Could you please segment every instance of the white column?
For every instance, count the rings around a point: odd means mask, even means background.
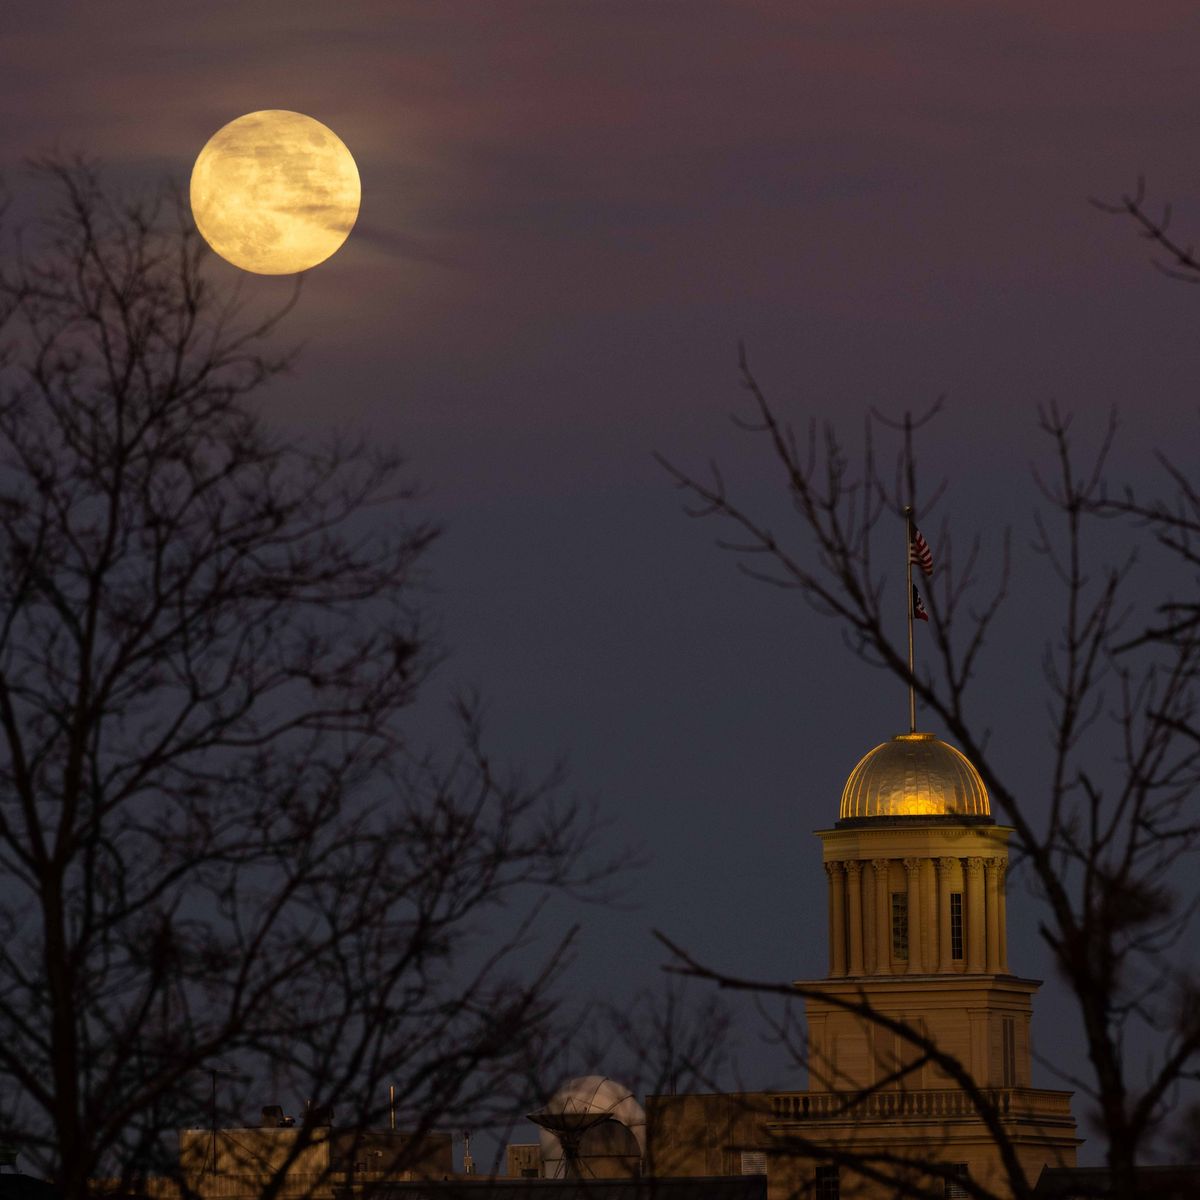
[[[988,858],[985,865],[987,932],[986,969],[988,974],[997,974],[1000,970],[1001,953],[1000,940],[1000,917],[999,868],[1001,860],[994,858]]]
[[[922,936],[923,940],[923,956],[926,973],[930,973],[936,971],[939,954],[937,886],[935,864],[935,859],[925,858],[920,862],[921,904],[923,924]]]
[[[891,974],[891,901],[889,871],[891,862],[885,859],[874,859],[872,865],[875,882],[875,917],[876,949],[875,974]]]
[[[998,888],[999,960],[999,971],[1004,974],[1010,973],[1007,954],[1006,901],[1006,882],[1007,860],[998,860]]]
[[[863,928],[864,974],[875,974],[877,954],[875,875],[869,861],[862,861],[862,906]]]
[[[969,974],[983,973],[985,961],[984,863],[983,857],[971,857],[966,860],[967,876],[967,924],[966,969]]]
[[[846,973],[845,883],[845,874],[842,862],[826,862],[825,866],[829,879],[830,947],[830,961],[829,972],[831,977],[843,977]]]
[[[849,975],[860,976],[864,974],[863,953],[863,924],[862,919],[861,862],[852,860],[845,863],[847,911],[847,921],[849,937]]]
[[[939,972],[946,973],[953,971],[951,937],[950,904],[951,877],[956,860],[950,857],[941,857],[936,860],[938,884]]]
[[[919,974],[924,973],[924,966],[922,942],[923,936],[922,910],[920,892],[920,869],[922,859],[908,858],[904,860],[906,874],[908,905],[907,919],[908,937],[908,973]]]

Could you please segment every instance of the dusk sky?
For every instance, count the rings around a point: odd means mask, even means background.
[[[1200,8],[1194,3],[781,3],[692,0],[344,0],[176,4],[107,1],[8,5],[0,51],[0,162],[16,221],[35,215],[39,196],[22,160],[48,151],[87,152],[123,187],[186,180],[197,151],[222,124],[258,108],[294,109],[324,121],[352,150],[364,184],[360,221],[343,249],[309,275],[281,340],[304,344],[297,368],[262,397],[267,419],[290,432],[355,428],[400,446],[423,489],[422,512],[446,528],[430,560],[430,613],[451,653],[413,722],[425,737],[456,687],[482,691],[495,751],[536,771],[565,758],[574,790],[598,804],[609,844],[640,848],[620,908],[588,911],[570,986],[616,1001],[660,982],[656,926],[714,965],[777,981],[823,974],[826,965],[825,880],[814,830],[833,823],[844,778],[864,752],[906,726],[904,690],[848,652],[834,627],[792,595],[749,582],[714,545],[717,527],[690,521],[652,451],[696,472],[714,457],[744,502],[787,533],[787,500],[769,457],[726,419],[745,402],[736,375],[739,338],[780,413],[799,426],[829,419],[854,443],[870,406],[895,415],[946,394],[946,410],[920,445],[926,475],[947,477],[950,490],[924,531],[934,545],[941,520],[994,548],[1013,529],[1014,597],[981,673],[974,704],[998,757],[1036,803],[1044,705],[1040,659],[1058,612],[1042,564],[1031,553],[1038,406],[1054,400],[1076,414],[1080,441],[1096,436],[1114,405],[1123,419],[1113,478],[1148,480],[1155,446],[1186,455],[1195,441],[1199,293],[1156,272],[1129,222],[1097,212],[1087,198],[1116,199],[1144,174],[1152,201],[1171,200],[1182,239],[1199,241]],[[1076,1070],[1071,1009],[1036,940],[1037,903],[1016,878],[1010,888],[1013,969],[1046,980],[1033,1031],[1041,1054]],[[737,1051],[741,1079],[755,1086],[802,1084],[748,1026]],[[243,275],[214,257],[212,277],[265,301],[286,295],[288,281]],[[902,533],[897,529],[896,623],[903,630]],[[576,1065],[619,1075],[619,1062]],[[1067,1086],[1042,1067],[1041,1086]]]

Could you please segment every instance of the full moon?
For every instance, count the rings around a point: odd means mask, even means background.
[[[302,114],[284,110],[263,110],[241,116],[219,129],[201,149],[193,168],[190,185],[190,205],[199,232],[215,252],[242,270],[262,274],[289,274],[313,268],[336,252],[350,233],[359,212],[361,189],[356,163],[345,145],[325,124]]]

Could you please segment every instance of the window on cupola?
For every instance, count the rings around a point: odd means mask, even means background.
[[[839,1167],[835,1165],[821,1165],[816,1167],[815,1176],[815,1200],[840,1200],[840,1174]]]
[[[951,893],[949,898],[950,902],[950,924],[951,958],[955,960],[963,960],[963,898],[962,893]]]
[[[909,945],[908,914],[908,897],[906,892],[892,892],[891,897],[892,941],[892,958],[897,961],[907,961]]]
[[[947,1200],[966,1200],[971,1194],[967,1185],[969,1177],[969,1165],[965,1163],[956,1163],[951,1168],[952,1172],[951,1177],[945,1180],[945,1189],[944,1194]]]

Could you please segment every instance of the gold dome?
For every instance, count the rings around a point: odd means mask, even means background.
[[[900,734],[873,749],[861,759],[849,776],[842,795],[839,815],[841,819],[892,816],[991,815],[986,788],[978,772],[960,751],[928,733]]]

